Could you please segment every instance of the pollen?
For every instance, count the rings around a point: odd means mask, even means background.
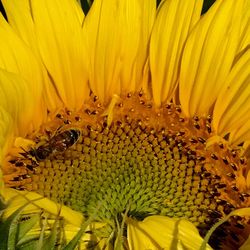
[[[5,185],[20,190],[34,191],[58,203],[66,205],[88,217],[95,213],[98,221],[108,223],[107,232],[117,226],[117,220],[121,222],[124,214],[137,220],[141,220],[150,215],[163,215],[176,218],[185,218],[195,224],[203,238],[212,225],[235,209],[250,206],[249,194],[242,183],[246,177],[248,169],[246,159],[241,156],[240,148],[230,148],[224,139],[218,142],[211,143],[211,139],[215,136],[211,125],[212,117],[198,117],[186,118],[182,113],[180,106],[170,103],[158,108],[140,93],[138,94],[129,94],[112,102],[112,106],[105,108],[98,102],[98,98],[94,97],[84,105],[85,108],[78,112],[63,110],[56,114],[48,114],[51,118],[49,122],[43,125],[39,131],[26,137],[34,144],[26,148],[14,148],[8,156],[3,170]],[[210,246],[235,249],[239,247],[248,236],[249,228],[249,223],[246,218],[237,216],[233,218],[218,229],[212,236],[210,240]]]

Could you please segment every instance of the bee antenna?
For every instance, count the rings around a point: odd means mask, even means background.
[[[28,158],[35,157],[36,153],[35,155],[35,150],[32,148],[28,151],[22,147],[20,148],[25,152],[20,152],[19,154],[26,158]]]

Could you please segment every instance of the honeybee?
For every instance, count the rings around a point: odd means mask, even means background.
[[[38,161],[42,161],[44,160],[52,154],[56,153],[57,152],[62,152],[66,151],[69,147],[73,146],[78,140],[81,134],[79,129],[70,129],[61,132],[50,138],[50,140],[44,144],[36,148],[32,148],[28,153]]]

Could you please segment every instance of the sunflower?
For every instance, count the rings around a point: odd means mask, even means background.
[[[0,201],[0,249],[213,249],[248,249],[250,242],[249,234],[250,228],[250,153],[249,149],[250,133],[250,0],[217,0],[205,14],[201,14],[203,0],[164,0],[157,6],[156,0],[95,0],[85,17],[79,3],[74,0],[16,0],[12,1],[2,0],[8,20],[0,15],[0,158],[1,162]]]

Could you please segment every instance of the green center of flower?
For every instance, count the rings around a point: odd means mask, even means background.
[[[116,224],[116,220],[122,220],[124,213],[131,217],[141,220],[150,215],[162,215],[178,218],[186,218],[195,224],[203,236],[215,221],[240,206],[248,196],[241,191],[236,179],[238,169],[246,167],[245,159],[239,157],[237,152],[228,148],[224,143],[213,143],[209,146],[209,140],[212,136],[210,116],[204,119],[196,117],[189,119],[182,117],[180,107],[170,104],[158,110],[141,98],[129,96],[122,101],[118,102],[107,112],[107,116],[98,115],[103,111],[100,105],[94,102],[81,113],[75,114],[68,112],[57,114],[53,126],[49,123],[45,125],[38,136],[37,145],[23,154],[23,158],[14,158],[9,162],[16,168],[21,168],[27,170],[9,181],[8,185],[23,190],[35,191],[59,203],[81,212],[87,217],[95,213],[98,221],[107,222],[112,227]],[[241,217],[233,223],[240,224]],[[239,238],[235,236],[234,242],[239,242]],[[61,128],[54,131],[52,126]],[[111,116],[112,123],[108,124]]]

